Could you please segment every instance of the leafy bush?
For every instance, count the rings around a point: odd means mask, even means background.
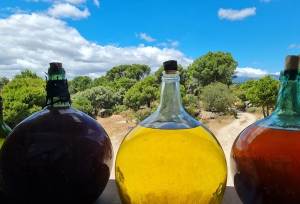
[[[235,96],[228,87],[228,86],[222,83],[218,82],[205,86],[201,95],[201,98],[203,102],[203,106],[205,110],[220,112],[228,110],[229,108],[233,106],[236,100]]]
[[[256,107],[249,107],[251,108],[247,108],[246,111],[246,112],[251,113],[256,113],[258,108]]]
[[[200,110],[193,106],[188,106],[190,107],[185,108],[185,111],[190,115],[196,119],[197,119],[198,115],[199,117],[200,111]]]
[[[93,110],[93,105],[92,107],[91,103],[88,99],[84,98],[78,98],[77,100],[72,103],[72,107],[73,107],[93,117],[95,116],[92,114]]]
[[[239,110],[245,111],[246,107],[245,103],[242,101],[240,100],[236,102],[235,107]]]
[[[129,108],[127,106],[123,105],[118,105],[112,108],[112,112],[115,114],[119,114],[127,110]]]
[[[128,109],[128,110],[122,112],[121,115],[123,117],[126,119],[126,123],[131,122],[133,121],[134,117],[134,111],[132,109]]]
[[[153,110],[150,108],[145,108],[147,109],[138,110],[134,115],[136,119],[136,123],[138,124],[139,123],[145,119],[153,113]]]

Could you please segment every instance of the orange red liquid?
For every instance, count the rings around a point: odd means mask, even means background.
[[[231,155],[231,168],[235,186],[237,193],[244,204],[265,204],[269,203],[276,204],[292,204],[300,203],[300,132],[298,131],[278,129],[272,129],[254,125],[251,125],[242,132],[233,144]]]

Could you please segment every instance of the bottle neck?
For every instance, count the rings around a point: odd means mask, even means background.
[[[162,77],[162,87],[160,99],[160,104],[158,108],[159,112],[164,114],[165,116],[166,117],[170,119],[177,115],[180,115],[184,110],[182,106],[181,95],[180,89],[180,85],[179,80],[180,82],[179,72],[171,73],[166,74],[165,71]]]
[[[299,124],[300,118],[300,71],[296,70],[286,70],[281,72],[280,79],[280,86],[277,98],[275,110],[271,115],[261,120],[256,122],[257,125],[262,126],[268,128],[278,129],[293,130],[300,131],[300,122]]]
[[[296,70],[285,70],[287,71],[282,71],[280,77],[280,88],[278,93],[275,111],[278,115],[286,116],[290,116],[298,114],[300,115],[300,71]]]
[[[46,107],[66,107],[70,106],[70,95],[68,89],[68,84],[64,74],[51,74],[53,75],[49,75],[49,79],[47,82],[46,91],[47,89]]]
[[[150,116],[140,123],[141,126],[152,128],[161,129],[184,129],[193,128],[201,125],[199,122],[186,113],[183,107],[181,101],[180,82],[179,71],[172,73],[164,73],[162,79],[162,87],[160,99],[160,103],[156,111]]]

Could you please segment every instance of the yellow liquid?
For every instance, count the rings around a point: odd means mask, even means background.
[[[190,129],[181,129],[173,130],[155,129],[138,126],[128,134],[123,141],[120,147],[117,155],[115,168],[118,191],[123,204],[204,204],[221,203],[226,185],[227,173],[226,160],[222,149],[214,137],[201,126]]]
[[[5,138],[0,138],[0,150],[5,140]]]

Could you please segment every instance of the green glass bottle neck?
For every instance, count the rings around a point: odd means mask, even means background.
[[[280,86],[277,98],[275,113],[279,115],[285,116],[300,115],[300,71],[296,70],[286,70],[288,71],[283,71],[281,72],[280,81]]]
[[[181,98],[180,85],[179,80],[180,82],[179,72],[177,72],[172,74],[168,74],[164,73],[162,79],[162,87],[160,99],[160,103],[156,111],[150,116],[140,123],[141,126],[160,129],[182,129],[193,128],[201,125],[199,122],[186,113],[182,105]]]
[[[277,98],[275,110],[271,115],[255,123],[258,125],[269,128],[278,129],[293,130],[300,131],[300,71],[296,70],[286,70],[281,72],[280,79],[280,86]]]
[[[46,86],[47,94],[47,102],[46,107],[69,107],[70,105],[70,95],[68,89],[68,84],[66,79],[64,73],[60,74],[53,74],[49,75],[49,79],[47,82],[47,88]]]

